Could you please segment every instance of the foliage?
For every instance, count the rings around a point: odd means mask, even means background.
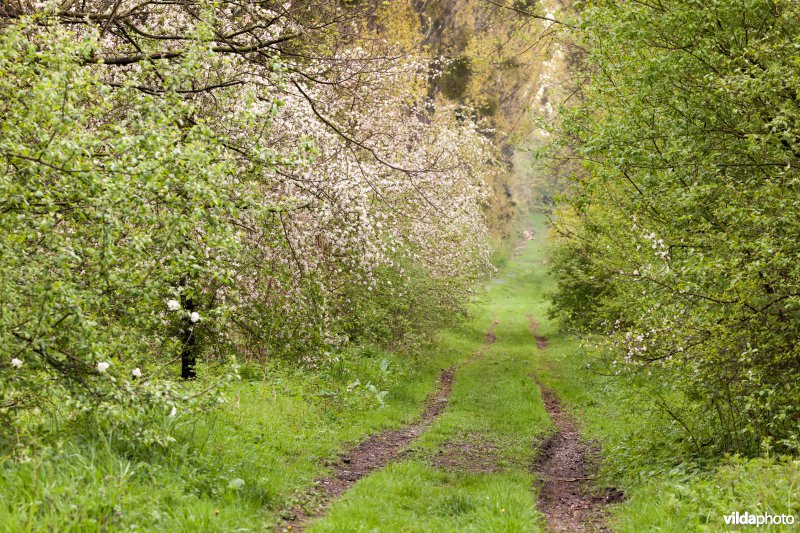
[[[558,221],[564,244],[552,268],[559,282],[556,311],[587,331],[607,336],[609,344],[598,352],[610,373],[642,377],[648,394],[682,429],[686,444],[698,453],[726,450],[752,454],[764,449],[796,450],[800,444],[800,353],[797,343],[800,299],[798,163],[800,140],[796,133],[800,112],[797,104],[799,11],[795,1],[633,3],[599,2],[585,7],[575,39],[586,51],[584,69],[588,82],[562,122],[561,137],[585,163],[586,173],[577,174]]]
[[[22,408],[45,408],[56,401],[71,414],[92,411],[108,416],[123,416],[116,406],[139,404],[131,423],[149,408],[166,415],[173,401],[167,383],[158,382],[158,371],[180,350],[172,333],[183,321],[194,325],[213,318],[211,314],[192,318],[186,310],[168,311],[168,300],[184,298],[178,282],[186,272],[217,284],[232,277],[226,263],[239,249],[229,220],[238,211],[228,175],[233,166],[205,125],[181,125],[192,108],[172,93],[158,99],[126,87],[113,92],[94,71],[80,66],[96,45],[95,38],[79,38],[64,28],[49,29],[28,21],[5,29],[0,37],[0,87],[3,133],[0,144],[2,215],[0,222],[0,359],[4,368],[0,388],[3,422]],[[130,438],[143,438],[137,430]]]
[[[475,281],[491,270],[482,209],[489,199],[485,185],[495,168],[494,148],[464,110],[454,104],[429,105],[426,95],[428,58],[415,48],[416,24],[406,19],[409,4],[353,5],[330,2],[265,2],[240,10],[238,2],[122,2],[108,2],[12,4],[0,10],[0,169],[0,412],[5,428],[31,428],[57,405],[67,417],[82,412],[129,422],[194,410],[188,399],[204,397],[219,384],[204,381],[177,393],[169,379],[174,360],[181,359],[183,377],[193,378],[201,364],[284,356],[313,365],[329,363],[329,353],[359,339],[392,342],[428,337],[442,319],[461,311]],[[233,368],[217,372],[221,382],[234,377]]]
[[[445,60],[434,64],[435,70],[441,72],[432,81],[430,91],[449,100],[467,105],[473,114],[490,126],[488,133],[501,150],[505,171],[494,174],[489,181],[493,201],[486,207],[486,216],[492,234],[504,239],[513,238],[511,233],[519,212],[529,201],[531,176],[526,167],[525,156],[517,158],[514,153],[521,151],[534,140],[536,116],[560,83],[547,72],[560,51],[555,41],[559,26],[547,19],[553,16],[545,2],[522,6],[520,2],[489,2],[482,0],[431,0],[414,3],[419,12],[426,45]]]

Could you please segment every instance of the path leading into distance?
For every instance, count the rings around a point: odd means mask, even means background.
[[[286,513],[287,520],[278,527],[280,531],[340,532],[345,531],[481,531],[590,531],[603,530],[604,505],[622,494],[593,490],[587,460],[590,450],[580,437],[578,426],[556,396],[537,381],[536,370],[548,362],[548,339],[556,327],[547,321],[545,293],[548,288],[543,219],[536,218],[526,240],[489,284],[487,298],[473,309],[474,317],[463,326],[444,333],[442,345],[469,355],[460,365],[442,371],[437,389],[429,397],[419,418],[407,426],[374,435],[342,456],[329,475],[318,481],[305,503]]]

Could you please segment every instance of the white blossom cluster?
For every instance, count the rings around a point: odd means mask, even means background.
[[[218,136],[236,170],[230,176],[231,201],[239,206],[236,224],[242,254],[227,260],[233,283],[214,287],[216,303],[230,309],[244,329],[274,347],[317,344],[337,345],[349,340],[339,325],[357,312],[357,306],[379,293],[399,298],[413,297],[404,264],[411,263],[424,269],[448,301],[463,301],[473,280],[490,269],[483,209],[490,200],[486,182],[495,168],[494,147],[460,108],[427,100],[428,66],[441,62],[378,39],[333,40],[322,34],[316,18],[341,16],[346,7],[326,3],[276,2],[242,5],[226,1],[212,4],[152,3],[124,0],[115,4],[114,25],[89,24],[80,31],[101,33],[96,68],[111,87],[132,86],[160,95],[169,79],[169,89],[189,101],[195,117]],[[104,22],[112,9],[103,2],[86,2],[81,13],[70,10],[61,17],[78,20],[90,11]],[[167,311],[202,326],[201,311],[185,312],[177,299],[168,299]],[[220,335],[236,343],[243,333],[224,327]],[[305,52],[293,53],[292,43],[306,43]],[[217,250],[206,248],[206,259],[213,259]]]

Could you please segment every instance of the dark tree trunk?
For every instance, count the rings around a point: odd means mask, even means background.
[[[185,289],[182,297],[182,308],[186,311],[182,320],[181,335],[181,377],[184,379],[194,379],[196,376],[197,344],[194,330],[195,324],[191,320],[191,314],[195,309],[194,299],[190,296],[186,296],[186,290]],[[188,284],[184,282],[183,287],[186,289]]]

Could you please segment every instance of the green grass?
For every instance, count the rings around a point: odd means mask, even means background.
[[[52,431],[66,432],[59,446],[45,446],[21,459],[0,458],[0,531],[263,531],[271,528],[325,470],[326,461],[369,434],[410,421],[417,416],[441,369],[459,363],[448,408],[412,446],[410,456],[359,481],[312,527],[312,531],[538,531],[544,523],[535,506],[534,477],[530,470],[539,443],[553,430],[531,375],[535,374],[559,396],[578,421],[586,438],[600,443],[604,458],[597,472],[597,487],[616,486],[628,493],[627,501],[612,508],[610,525],[617,531],[727,531],[722,517],[732,511],[793,515],[800,522],[800,462],[784,458],[750,459],[726,458],[703,464],[675,442],[669,419],[642,406],[637,392],[619,380],[597,374],[587,361],[578,342],[546,317],[546,294],[552,286],[545,272],[546,250],[543,218],[533,218],[536,238],[517,256],[502,252],[503,266],[469,320],[442,333],[434,346],[413,358],[371,348],[355,349],[329,368],[313,370],[280,363],[243,368],[243,380],[231,389],[229,402],[207,417],[165,419],[177,442],[165,449],[124,450],[115,436],[53,421]],[[528,329],[528,315],[538,322],[538,334],[548,336],[548,348],[538,351]],[[495,344],[484,348],[485,333],[497,320]],[[460,457],[453,452],[459,445],[475,452]],[[456,458],[443,469],[442,457]],[[468,357],[483,348],[480,358]]]
[[[451,398],[446,410],[412,446],[412,457],[360,480],[340,501],[335,502],[327,516],[312,525],[312,532],[355,531],[535,531],[542,529],[543,519],[536,509],[534,478],[531,469],[539,445],[553,430],[532,375],[538,353],[528,327],[529,316],[537,318],[544,313],[544,285],[541,265],[544,258],[545,240],[541,231],[518,257],[513,257],[489,285],[485,301],[475,307],[472,321],[447,333],[442,340],[449,348],[472,354],[482,349],[481,355],[468,361],[456,371]],[[496,320],[496,343],[484,346],[485,334]],[[445,468],[436,465],[441,457],[456,461]],[[467,447],[472,452],[458,453],[458,447]]]
[[[538,531],[539,517],[533,505],[529,474],[514,471],[489,475],[449,471],[433,468],[418,460],[409,460],[394,464],[379,472],[364,479],[341,501],[336,504],[328,517],[309,529],[314,532],[373,531],[411,532],[484,531],[502,532]]]
[[[296,496],[323,473],[325,460],[334,458],[340,451],[370,433],[407,422],[419,413],[424,398],[433,387],[440,370],[460,358],[460,352],[443,350],[417,360],[374,349],[362,349],[348,355],[346,361],[325,370],[315,371],[274,363],[263,369],[255,367],[244,368],[245,380],[230,390],[230,402],[210,415],[191,420],[177,419],[172,430],[177,442],[165,449],[121,450],[112,435],[97,434],[92,427],[74,428],[60,449],[45,448],[21,462],[5,458],[0,473],[0,531],[92,531],[128,529],[170,531],[260,531],[279,521],[278,511],[294,503]],[[379,394],[386,390],[382,405]]]
[[[587,367],[577,342],[568,336],[556,335],[550,337],[550,345],[538,365],[537,371],[543,382],[557,393],[580,422],[585,437],[601,444],[604,458],[598,469],[597,486],[615,486],[625,490],[628,500],[612,508],[610,523],[614,531],[630,532],[651,531],[738,531],[749,526],[726,526],[723,516],[736,511],[757,514],[791,514],[800,522],[800,461],[783,458],[720,458],[716,461],[699,461],[675,441],[669,420],[663,414],[645,409],[639,401],[639,392],[628,388],[618,379],[599,375]],[[797,530],[797,525],[792,529],[784,527],[758,528],[766,531]]]

